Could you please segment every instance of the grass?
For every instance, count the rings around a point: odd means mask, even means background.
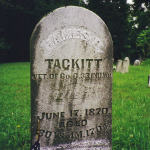
[[[113,124],[112,129],[113,145],[113,149],[120,150],[149,150],[150,148],[150,94],[150,87],[148,87],[148,76],[150,73],[150,67],[142,66],[135,67],[130,65],[129,72],[124,74],[114,72],[113,85],[113,108],[112,106],[113,112]]]
[[[30,113],[30,74],[29,63],[9,63],[7,64],[1,64],[0,67],[0,130],[0,150],[24,150],[29,150],[30,142],[30,118],[31,120]]]
[[[113,150],[149,150],[150,148],[150,89],[148,86],[148,76],[150,73],[150,66],[137,66],[139,67],[130,66],[129,73],[122,74],[114,72],[113,77],[113,111],[112,116],[113,120],[112,127]],[[0,64],[0,127],[0,150],[30,150],[30,87],[30,63],[9,63],[7,64]]]

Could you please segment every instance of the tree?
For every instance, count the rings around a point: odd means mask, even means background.
[[[150,28],[147,29],[142,31],[138,36],[136,40],[136,45],[138,48],[138,52],[144,56],[144,59],[149,57],[150,59]]]
[[[6,51],[3,51],[4,55],[0,55],[3,56],[5,56],[5,59],[0,59],[3,62],[24,61],[28,61],[29,59],[29,42],[30,36],[32,32],[33,27],[35,24],[36,20],[33,13],[30,10],[30,4],[29,0],[25,1],[25,2],[17,0],[12,1],[2,0],[0,2],[0,27],[3,31],[1,35],[0,34],[1,38],[5,39],[5,41],[10,48]]]
[[[88,8],[93,11],[102,18],[108,27],[108,30],[109,28],[113,40],[114,46],[114,56],[115,60],[123,58],[126,56],[127,56],[126,42],[128,37],[129,28],[128,21],[128,13],[129,7],[126,3],[126,0],[106,0],[102,1],[96,0],[89,0]]]
[[[0,29],[2,29],[2,31],[0,35],[1,43],[5,43],[10,48],[4,50],[4,46],[2,50],[2,45],[0,48],[0,57],[5,56],[5,58],[4,59],[0,58],[0,62],[4,62],[25,61],[30,61],[30,52],[29,48],[30,38],[33,30],[36,25],[43,16],[50,12],[59,7],[70,5],[80,5],[84,6],[84,3],[79,0],[0,0]]]
[[[142,52],[141,47],[137,46],[137,38],[140,34],[143,31],[150,27],[150,9],[149,11],[150,6],[150,2],[147,0],[134,0],[134,4],[132,5],[130,5],[130,9],[128,18],[129,22],[130,29],[128,41],[127,46],[128,44],[128,49],[129,55],[132,59],[133,62],[136,59],[140,59],[141,55],[143,58],[144,56]]]

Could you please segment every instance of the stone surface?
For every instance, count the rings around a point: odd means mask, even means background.
[[[125,60],[127,60],[128,66],[130,66],[130,61],[129,57],[125,57],[124,61]]]
[[[122,60],[118,60],[116,66],[116,72],[121,72],[122,70]]]
[[[140,65],[140,61],[139,60],[135,60],[134,62],[134,66],[139,66]]]
[[[129,64],[128,60],[123,60],[121,73],[127,73],[128,72]]]
[[[116,72],[127,73],[129,71],[130,59],[128,57],[124,57],[126,58],[122,61],[123,60],[118,60],[116,66]]]
[[[111,135],[112,125],[112,81],[113,59],[113,46],[111,36],[104,22],[94,13],[84,8],[72,6],[68,6],[57,9],[46,16],[38,23],[33,32],[30,45],[31,57],[31,134],[32,146],[37,139],[37,123],[40,119],[40,138],[41,150],[70,149],[102,149],[107,150],[112,148],[112,139]]]

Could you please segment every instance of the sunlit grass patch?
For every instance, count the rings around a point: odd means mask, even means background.
[[[0,119],[0,125],[1,129],[0,136],[0,149],[5,150],[3,149],[8,149],[15,150],[20,148],[21,149],[30,149],[30,76],[29,63],[9,63],[7,64],[1,64],[0,67]]]
[[[148,114],[150,114],[150,89],[148,86],[148,76],[150,73],[150,68],[145,66],[146,67],[140,67],[142,66],[137,67],[131,66],[130,65],[129,72],[124,74],[114,72],[113,89],[113,125],[112,129],[113,141],[113,149],[129,149],[134,150],[138,149],[145,150],[150,149],[150,118]]]

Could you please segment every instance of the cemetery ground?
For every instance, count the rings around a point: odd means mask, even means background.
[[[129,69],[129,73],[124,74],[115,72],[113,74],[113,101],[112,110],[113,108],[112,117],[112,132],[113,150],[150,150],[150,87],[148,87],[148,76],[150,73],[150,66],[145,65],[143,66],[136,66],[138,67],[130,66]],[[30,65],[29,61],[24,63],[14,63],[0,64],[0,150],[30,150],[30,120],[31,122],[30,112],[31,108],[30,103]]]

